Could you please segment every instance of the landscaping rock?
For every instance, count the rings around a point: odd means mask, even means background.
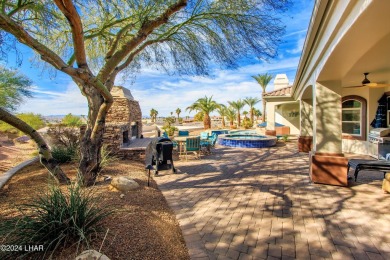
[[[77,256],[75,260],[110,260],[107,256],[95,250],[85,250],[87,251],[83,251],[79,256]]]
[[[122,192],[126,192],[132,190],[138,189],[140,187],[138,183],[131,179],[123,176],[118,176],[120,177],[115,177],[111,182],[111,186],[112,186],[116,189]]]

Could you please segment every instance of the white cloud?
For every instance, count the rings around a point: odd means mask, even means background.
[[[137,76],[137,80],[132,84],[125,81],[122,85],[130,89],[135,99],[139,101],[144,116],[149,116],[149,112],[153,108],[158,110],[160,116],[166,116],[173,112],[179,107],[182,111],[182,116],[190,114],[184,110],[199,98],[212,95],[214,100],[220,103],[227,104],[227,101],[232,101],[249,97],[261,97],[261,88],[258,84],[251,76],[267,72],[273,74],[290,72],[289,78],[291,82],[299,60],[299,56],[282,60],[275,60],[270,63],[254,64],[241,67],[236,70],[223,70],[219,69],[215,70],[212,77],[190,76],[184,76],[179,78],[157,73],[151,74],[147,73],[143,73]],[[47,90],[35,85],[32,90],[35,97],[27,100],[19,109],[20,112],[32,112],[44,115],[73,114],[87,114],[87,103],[86,98],[82,96],[77,86],[70,80],[64,91]],[[273,88],[272,80],[267,89],[270,92]],[[194,111],[189,115],[195,115]],[[261,108],[260,103],[257,108]]]
[[[79,115],[80,114],[87,115],[87,101],[85,97],[81,93],[75,83],[70,82],[66,88],[65,92],[44,91],[36,86],[32,89],[33,93],[38,93],[43,95],[36,96],[35,98],[27,99],[25,103],[20,106],[17,112],[32,112],[37,113],[43,115],[61,115],[70,113]]]
[[[305,41],[305,37],[302,37],[298,39],[297,44],[295,48],[290,50],[286,50],[286,52],[293,54],[296,54],[301,53]]]

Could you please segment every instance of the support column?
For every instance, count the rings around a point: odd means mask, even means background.
[[[338,154],[342,153],[342,140],[341,117],[342,110],[341,97],[339,94],[324,86],[316,82],[315,94],[316,98],[315,105],[316,120],[315,121],[315,133],[316,137],[315,146],[315,151],[321,153],[329,153]]]
[[[312,150],[313,136],[313,100],[311,99],[301,99],[300,102],[300,119],[301,117],[300,124],[300,135],[298,139],[298,148],[299,152],[309,152]]]
[[[310,176],[313,182],[334,185],[347,186],[347,165],[348,161],[342,153],[342,140],[341,117],[342,110],[341,97],[338,93],[323,85],[317,83],[313,92],[315,97],[313,104],[314,112],[315,112],[313,134],[313,147],[310,158]]]
[[[271,102],[267,102],[266,105],[266,112],[267,110],[266,120],[267,124],[266,129],[266,135],[269,135],[276,136],[275,123],[275,103]]]

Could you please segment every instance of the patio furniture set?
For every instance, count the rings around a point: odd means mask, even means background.
[[[199,136],[190,136],[188,131],[179,131],[177,136],[174,137],[172,141],[180,156],[185,156],[186,160],[188,160],[188,154],[193,153],[195,154],[196,158],[200,159],[201,153],[206,154],[211,154],[211,148],[214,147],[217,139],[217,135],[213,133],[211,135],[207,132],[201,132]],[[167,135],[163,132],[163,136]]]

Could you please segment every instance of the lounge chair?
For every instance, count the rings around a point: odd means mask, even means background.
[[[381,171],[384,173],[384,177],[387,172],[390,172],[390,161],[382,160],[368,160],[354,159],[350,159],[348,162],[347,175],[351,167],[355,169],[354,175],[355,179],[356,182],[358,175],[359,171],[363,170],[370,171]]]

